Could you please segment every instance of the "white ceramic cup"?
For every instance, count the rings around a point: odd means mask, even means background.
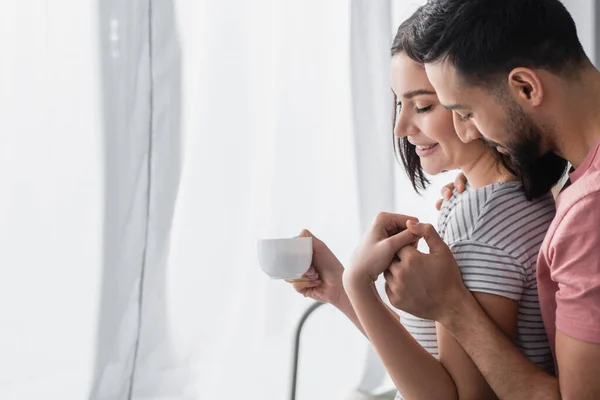
[[[291,280],[301,278],[307,271],[311,265],[313,252],[311,237],[293,237],[295,238],[271,239],[259,239],[257,245],[258,257],[259,263],[263,271],[273,279],[282,279]]]

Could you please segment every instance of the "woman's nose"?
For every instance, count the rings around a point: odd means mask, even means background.
[[[394,129],[394,135],[399,138],[405,138],[405,137],[417,134],[419,131],[418,127],[413,123],[403,110],[402,110],[397,114]]]

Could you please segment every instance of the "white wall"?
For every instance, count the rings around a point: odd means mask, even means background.
[[[588,56],[592,61],[596,61],[596,53],[595,48],[597,39],[596,36],[595,20],[597,3],[596,0],[563,0],[563,2],[571,14],[576,24],[579,38]]]

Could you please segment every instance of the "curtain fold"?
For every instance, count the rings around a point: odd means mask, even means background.
[[[392,212],[395,208],[395,191],[394,176],[395,158],[393,154],[392,116],[395,108],[389,82],[390,45],[391,41],[390,36],[392,17],[392,5],[390,0],[374,2],[366,0],[352,0],[351,5],[351,32],[350,37],[352,78],[351,82],[354,138],[356,153],[357,193],[361,234],[367,230],[378,212],[385,211]],[[375,393],[383,385],[387,375],[385,368],[372,346],[368,345],[361,378],[356,387],[361,393]],[[383,299],[387,299],[384,288],[384,282],[380,279],[376,284]]]
[[[152,97],[150,17],[150,0],[141,0],[126,2],[109,0],[97,3],[97,17],[99,21],[99,40],[102,64],[101,80],[103,101],[105,190],[104,195],[104,259],[101,302],[99,316],[96,368],[94,384],[90,395],[90,399],[127,399],[131,397],[133,377],[138,357],[141,304],[144,289],[143,280],[148,261],[149,241],[149,221],[151,194],[152,130]]]

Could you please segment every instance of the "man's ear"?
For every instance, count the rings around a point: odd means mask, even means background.
[[[534,107],[538,106],[542,103],[544,95],[543,88],[539,75],[531,69],[519,67],[512,70],[508,77],[508,87],[514,99],[516,99],[520,104],[527,105],[530,107]]]

